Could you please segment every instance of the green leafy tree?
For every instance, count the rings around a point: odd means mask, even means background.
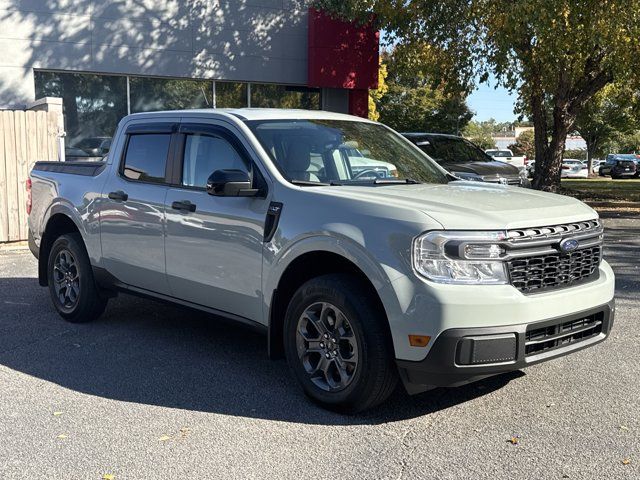
[[[591,172],[593,158],[604,154],[604,148],[613,138],[633,133],[638,127],[637,113],[639,108],[637,94],[625,86],[611,84],[602,89],[587,102],[577,118],[575,127],[587,144],[586,155],[588,166],[588,171]]]
[[[519,135],[516,139],[515,143],[508,146],[508,148],[516,155],[523,155],[530,159],[535,158],[535,140],[533,131],[528,130]]]
[[[489,120],[481,121],[470,121],[464,130],[464,135],[468,137],[489,137],[496,135],[504,134],[505,132],[513,130],[514,123],[508,122],[497,122],[495,119],[491,118]]]
[[[467,125],[473,114],[469,109],[464,96],[459,91],[450,92],[441,87],[434,87],[421,70],[414,64],[407,62],[401,50],[396,48],[391,52],[384,52],[383,57],[384,64],[388,67],[386,81],[387,91],[383,96],[375,98],[376,110],[379,114],[379,121],[386,124],[399,131],[414,131],[448,133],[458,133]]]
[[[535,127],[536,167],[534,187],[553,191],[560,185],[560,167],[568,133],[574,130],[575,121],[591,98],[613,81],[638,85],[640,66],[640,0],[463,0],[411,0],[316,0],[316,6],[344,18],[366,20],[373,15],[378,25],[394,43],[414,52],[414,61],[430,72],[428,78],[439,85],[471,91],[477,78],[485,82],[492,74],[501,85],[519,93],[519,112],[528,114]]]
[[[606,142],[602,150],[602,154],[613,153],[640,153],[640,131],[636,131],[624,134],[622,133],[616,133],[613,138],[612,138]]]
[[[587,150],[585,149],[569,149],[564,151],[563,158],[566,159],[572,159],[583,160],[587,159]],[[590,168],[589,171],[591,171]]]
[[[497,147],[496,143],[493,137],[484,135],[468,137],[466,138],[473,143],[483,150],[494,149]]]

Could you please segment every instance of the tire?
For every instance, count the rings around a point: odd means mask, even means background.
[[[290,369],[305,393],[310,399],[324,408],[342,413],[353,414],[373,407],[385,401],[397,386],[398,376],[387,320],[383,312],[379,311],[367,288],[355,277],[344,274],[330,274],[315,278],[302,285],[292,297],[286,313],[284,329],[284,340],[285,354]],[[324,370],[320,364],[326,361]]]
[[[102,297],[95,283],[91,266],[87,253],[80,235],[76,233],[61,235],[53,244],[50,251],[47,266],[47,274],[49,290],[54,307],[60,316],[71,323],[82,323],[89,322],[99,317],[105,310],[108,300]]]

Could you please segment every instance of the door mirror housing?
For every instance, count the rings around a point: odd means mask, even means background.
[[[208,178],[206,190],[209,194],[214,196],[237,197],[250,197],[258,195],[260,189],[252,189],[251,180],[248,173],[242,170],[228,169],[214,171]]]

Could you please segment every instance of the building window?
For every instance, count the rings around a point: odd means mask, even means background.
[[[212,81],[166,79],[138,77],[130,77],[130,91],[131,113],[164,110],[176,110],[200,108],[211,108],[213,104]]]
[[[98,143],[102,140],[112,137],[121,118],[127,115],[126,77],[101,75],[48,72],[34,71],[36,98],[51,97],[59,97],[63,99],[63,110],[65,122],[65,130],[67,134],[66,145],[72,147],[77,144]]]
[[[269,84],[251,84],[251,106],[258,108],[290,108],[316,110],[320,110],[320,90],[303,87],[288,86]]]
[[[66,135],[67,157],[100,157],[109,151],[111,138],[114,134],[120,120],[129,113],[165,110],[176,110],[200,108],[240,108],[249,106],[267,108],[321,109],[320,89],[292,86],[221,81],[158,78],[135,76],[98,75],[94,74],[34,71],[36,98],[51,97],[62,97]]]
[[[228,82],[215,81],[215,86],[216,108],[242,108],[248,106],[248,88],[246,83]]]

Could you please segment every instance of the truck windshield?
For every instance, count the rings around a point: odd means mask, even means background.
[[[456,164],[472,162],[489,162],[494,160],[473,144],[462,138],[458,137],[438,137],[434,136],[425,141],[418,142],[418,147],[426,153],[437,162],[443,164]]]
[[[355,185],[372,184],[379,185],[403,183],[447,183],[448,177],[429,158],[412,147],[404,139],[380,124],[354,121],[310,119],[306,120],[258,120],[246,122],[270,157],[285,177],[293,183],[305,185],[336,185],[351,184]]]
[[[511,151],[505,150],[487,150],[486,153],[491,156],[494,157],[512,157],[513,155]]]

